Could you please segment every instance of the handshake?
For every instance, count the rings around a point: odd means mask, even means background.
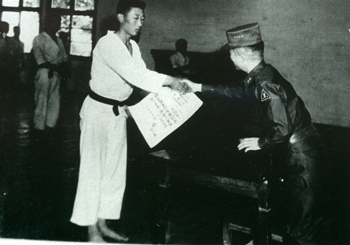
[[[191,81],[187,79],[183,79],[172,77],[168,77],[164,85],[168,85],[171,89],[175,90],[183,94],[193,92],[201,92],[202,84],[198,84]]]

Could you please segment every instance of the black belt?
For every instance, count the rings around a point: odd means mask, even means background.
[[[290,145],[291,144],[294,144],[300,141],[305,139],[310,136],[317,134],[317,130],[312,124],[306,127],[301,129],[294,133],[293,134],[289,140]]]
[[[47,66],[47,63],[43,63],[38,65],[38,69],[42,68],[49,69],[48,76],[50,78],[52,78],[55,70],[56,71],[58,72],[57,69],[53,69],[52,70],[52,66],[56,66],[56,68],[59,66],[57,65],[52,65],[50,68],[48,64]]]
[[[116,116],[120,115],[119,114],[118,107],[119,106],[123,107],[121,106],[127,105],[127,100],[123,101],[119,101],[104,97],[97,94],[94,91],[90,90],[89,94],[90,98],[91,98],[97,101],[105,104],[112,105],[113,107],[113,111]]]
[[[52,69],[54,67],[58,67],[58,65],[56,65],[52,64],[50,68],[49,64],[48,66],[47,63],[44,63],[40,64],[36,67],[41,68]]]

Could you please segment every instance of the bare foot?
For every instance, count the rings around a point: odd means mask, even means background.
[[[123,234],[119,234],[115,232],[109,228],[108,227],[105,219],[99,219],[98,222],[98,227],[102,235],[103,235],[110,238],[114,239],[118,241],[121,241],[125,242],[129,240],[129,237],[128,237]]]
[[[98,231],[97,223],[94,225],[92,225],[88,227],[88,236],[89,242],[94,243],[106,243],[102,237],[102,236],[99,230]]]

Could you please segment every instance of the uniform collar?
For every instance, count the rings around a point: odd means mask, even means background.
[[[43,31],[42,34],[43,35],[47,38],[45,39],[48,39],[52,41],[54,44],[55,42],[55,45],[59,46],[58,41],[59,43],[58,39],[59,40],[57,36],[55,34],[56,40],[56,41],[45,31]]]
[[[244,80],[244,83],[246,88],[251,84],[254,79],[254,78],[256,75],[258,73],[266,67],[266,63],[263,61],[260,62],[260,63],[253,68],[253,70],[251,70]]]
[[[118,41],[124,48],[125,46],[125,50],[129,53],[128,54],[132,56],[134,55],[130,53],[126,45],[123,41],[117,34],[115,31],[107,31],[107,35]],[[134,40],[132,39],[129,40],[132,47],[132,50],[135,50],[134,44]]]
[[[44,36],[52,39],[50,35],[45,31],[42,32],[42,33]]]

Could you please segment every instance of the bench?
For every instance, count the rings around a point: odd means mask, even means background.
[[[208,119],[201,117],[201,112],[196,113],[184,126],[176,131],[160,144],[153,149],[143,148],[145,152],[150,152],[143,159],[145,165],[149,166],[151,161],[157,167],[156,174],[160,192],[157,221],[159,227],[157,236],[159,243],[169,243],[168,225],[169,203],[171,199],[171,192],[172,188],[180,185],[209,187],[224,191],[228,193],[240,195],[255,199],[256,207],[252,212],[256,212],[256,224],[248,227],[233,223],[228,217],[223,217],[223,241],[226,245],[232,242],[232,231],[238,231],[252,235],[256,244],[271,244],[272,240],[283,242],[282,234],[272,234],[270,221],[271,207],[270,201],[272,185],[279,183],[278,169],[271,166],[278,166],[281,161],[273,152],[255,152],[244,154],[237,152],[232,153],[231,156],[237,156],[234,162],[225,155],[238,144],[237,140],[242,132],[230,132],[230,125],[233,121],[232,129],[236,126],[240,127],[243,125],[235,125],[235,113],[231,119],[232,112],[239,110],[236,104],[232,109],[228,104],[233,103],[220,98],[200,98],[208,101],[209,112],[204,109],[206,115],[213,115],[209,124],[222,126],[219,130],[202,125]],[[240,73],[233,72],[232,63],[226,55],[220,52],[204,53],[189,52],[188,55],[196,68],[192,81],[203,83],[216,83],[233,76],[242,77]],[[349,171],[345,162],[349,162],[348,154],[349,138],[349,129],[327,125],[315,124],[330,151],[328,153],[331,160],[340,169],[344,169],[343,175]],[[221,142],[216,149],[204,150],[194,148],[195,142],[190,141],[199,135],[192,135],[193,128],[205,135],[212,130],[212,136],[218,136],[217,142]],[[151,50],[155,63],[155,70],[162,73],[171,74],[170,64],[167,60],[174,51],[164,50]],[[200,145],[209,142],[213,145],[212,138],[207,139],[204,137],[199,139]],[[336,178],[335,182],[349,183],[343,178]],[[330,189],[337,190],[335,183],[330,183]],[[209,152],[219,153],[219,157],[210,155]],[[223,167],[218,169],[212,169],[213,165]],[[216,152],[220,149],[224,150],[226,144],[226,152]],[[135,141],[142,142],[142,136]],[[234,138],[226,137],[233,134]],[[223,126],[223,122],[230,122]]]

